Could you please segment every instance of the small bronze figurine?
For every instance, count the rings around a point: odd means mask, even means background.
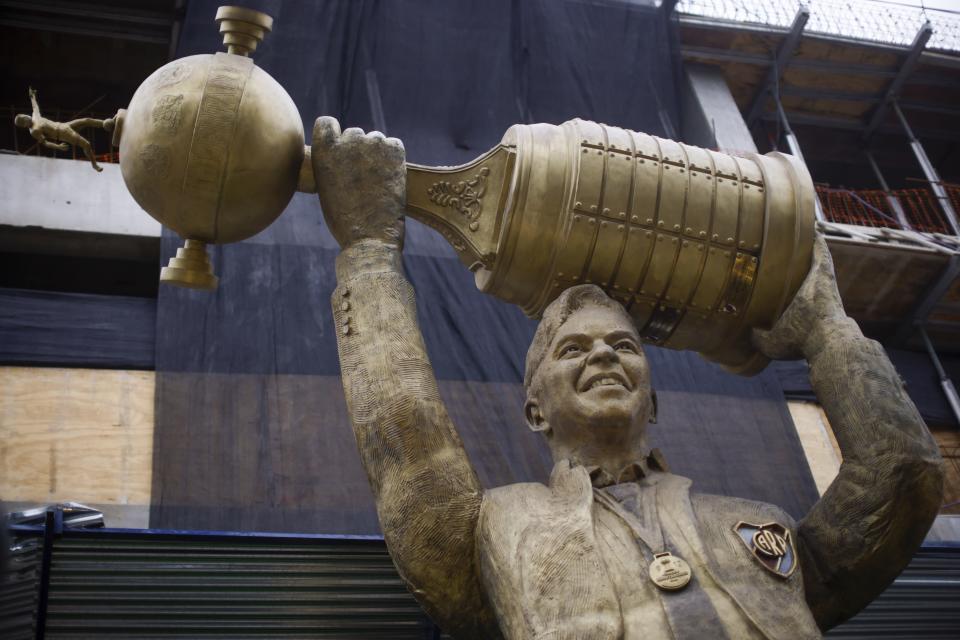
[[[32,115],[21,114],[15,115],[15,125],[19,127],[29,129],[30,135],[42,145],[48,148],[61,151],[66,151],[69,145],[79,147],[90,161],[94,169],[99,172],[103,170],[96,161],[91,144],[82,136],[78,133],[79,129],[94,127],[101,128],[109,132],[113,130],[114,118],[104,120],[91,118],[78,118],[65,123],[53,121],[42,116],[38,103],[36,90],[31,87],[29,93],[32,105]]]

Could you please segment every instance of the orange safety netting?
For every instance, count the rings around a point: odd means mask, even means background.
[[[910,228],[916,231],[947,234],[951,232],[940,202],[931,190],[923,188],[892,190],[889,195],[881,190],[859,190],[837,189],[817,185],[817,190],[826,220],[837,223],[873,227],[904,228],[890,200],[891,196],[898,201]],[[954,210],[960,209],[960,187],[944,185]]]

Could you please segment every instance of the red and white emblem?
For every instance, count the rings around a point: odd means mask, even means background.
[[[791,532],[781,524],[774,522],[759,525],[741,521],[733,529],[737,535],[763,567],[780,577],[787,578],[793,573],[797,565],[796,552]]]

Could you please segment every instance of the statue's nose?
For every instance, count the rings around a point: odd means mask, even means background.
[[[618,355],[615,349],[604,341],[597,341],[588,355],[587,362],[588,364],[596,362],[617,362],[619,359]]]

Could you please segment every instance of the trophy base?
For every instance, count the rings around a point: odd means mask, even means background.
[[[182,287],[205,290],[215,290],[218,284],[218,278],[214,273],[206,249],[206,244],[201,241],[187,239],[183,247],[178,249],[176,256],[170,259],[167,266],[161,269],[160,281]]]

